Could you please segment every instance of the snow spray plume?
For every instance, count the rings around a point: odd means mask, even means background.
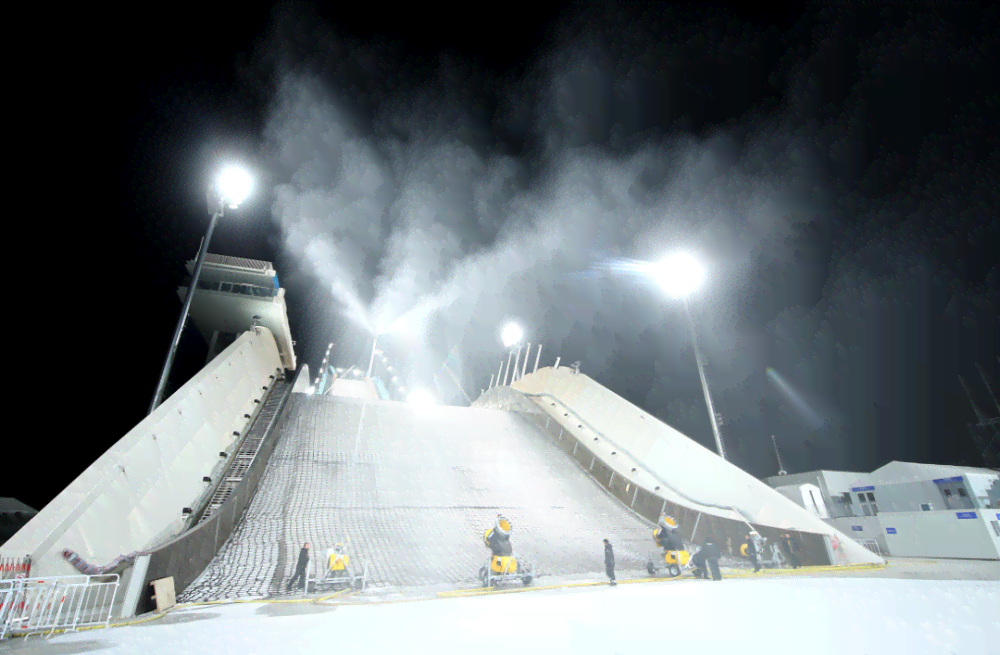
[[[824,10],[822,21],[811,15],[777,38],[720,11],[687,20],[648,8],[607,4],[586,8],[566,21],[522,77],[499,86],[489,75],[455,60],[438,60],[429,76],[395,60],[379,45],[324,42],[312,32],[286,49],[309,52],[311,66],[282,68],[269,133],[274,168],[288,171],[273,212],[285,229],[288,250],[314,262],[315,270],[369,324],[432,345],[409,375],[430,377],[458,344],[469,390],[481,387],[500,361],[495,329],[507,314],[522,317],[529,341],[547,343],[554,354],[583,359],[586,372],[624,393],[637,375],[646,381],[645,407],[709,445],[711,441],[692,359],[681,360],[688,338],[676,307],[631,277],[611,275],[600,262],[615,259],[654,260],[677,246],[700,253],[710,273],[691,304],[719,410],[760,452],[770,448],[770,432],[759,414],[767,365],[794,375],[804,393],[833,399],[844,415],[823,428],[828,436],[871,429],[872,397],[899,395],[883,406],[906,408],[919,376],[904,353],[930,351],[930,333],[915,333],[908,342],[888,343],[883,335],[860,336],[856,325],[919,325],[915,317],[932,314],[925,291],[931,277],[945,284],[976,317],[997,315],[985,289],[963,286],[949,262],[927,259],[937,248],[920,215],[962,216],[962,207],[938,206],[947,197],[983,207],[997,207],[996,162],[958,156],[950,166],[898,166],[896,155],[869,142],[875,106],[864,93],[894,66],[881,53],[906,51],[916,60],[984,67],[986,30],[962,36],[963,27],[936,13],[921,50],[902,48],[916,26],[908,17],[879,22],[881,32],[858,39],[855,76],[845,87],[828,91],[822,73],[842,61],[851,13]],[[762,41],[788,49],[769,82],[784,93],[780,107],[765,110],[756,98],[727,94],[764,68]],[[975,132],[978,144],[994,140],[997,121],[987,120],[983,103],[970,103],[925,146],[939,151],[946,140]],[[899,433],[927,433],[915,412],[892,421]],[[713,117],[715,127],[696,133],[686,128],[685,115]],[[920,205],[921,210],[887,228],[881,217]],[[617,366],[639,360],[643,367],[612,378]],[[976,238],[986,242],[990,224],[980,221]],[[960,195],[922,193],[928,189],[962,189]],[[789,43],[814,43],[811,53],[790,48]],[[798,468],[794,443],[788,445],[789,466]],[[902,366],[890,382],[879,372]],[[574,272],[606,272],[580,281]],[[498,97],[496,115],[482,108]]]

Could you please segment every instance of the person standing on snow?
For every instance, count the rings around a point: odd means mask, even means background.
[[[796,569],[800,567],[801,563],[798,554],[799,549],[798,544],[790,534],[787,532],[781,540],[783,548],[788,555],[793,568]]]
[[[614,569],[615,563],[613,551],[612,547],[608,539],[603,540],[604,545],[606,574],[610,580],[610,585],[615,587],[616,583]]]
[[[704,541],[702,550],[698,554],[704,553],[704,560],[711,574],[713,580],[718,581],[722,579],[718,561],[722,553],[710,532]],[[708,571],[705,574],[707,580]]]
[[[306,569],[309,559],[309,544],[305,543],[300,551],[295,572],[288,584],[286,591],[291,591],[293,585],[298,581],[300,589],[304,589],[306,580]]]
[[[691,559],[692,564],[696,567],[695,576],[702,579],[709,579],[710,574],[713,580],[721,580],[721,575],[718,565],[718,559],[721,555],[721,551],[715,542],[713,537],[709,534],[704,541],[702,546],[697,553],[694,554]]]
[[[760,566],[758,560],[758,554],[755,542],[751,535],[746,535],[746,541],[747,555],[753,563],[754,567],[754,572],[760,572]]]

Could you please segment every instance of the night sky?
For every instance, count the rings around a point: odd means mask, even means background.
[[[24,120],[47,123],[31,178],[47,177],[67,154],[73,171],[67,185],[38,193],[15,240],[34,286],[53,275],[50,289],[30,298],[28,339],[10,346],[33,394],[50,394],[54,422],[19,438],[45,473],[18,483],[4,475],[1,492],[39,509],[145,416],[181,305],[175,292],[208,224],[204,190],[224,163],[241,162],[256,176],[255,194],[217,226],[209,252],[273,261],[285,288],[298,358],[315,371],[329,342],[336,342],[334,363],[367,366],[371,327],[393,326],[383,345],[409,388],[427,388],[446,403],[463,404],[462,394],[441,367],[447,356],[468,395],[477,396],[506,354],[495,333],[506,320],[519,320],[530,342],[543,344],[541,366],[580,361],[582,372],[710,448],[715,448],[682,307],[646,277],[629,274],[629,262],[655,260],[677,249],[693,252],[706,264],[706,281],[690,300],[731,461],[760,478],[777,473],[770,435],[775,435],[789,472],[819,468],[867,471],[893,460],[984,465],[965,425],[978,420],[957,378],[962,375],[988,416],[999,415],[974,364],[1000,380],[1000,218],[998,7],[992,3],[876,6],[771,5],[770,13],[748,14],[738,5],[503,5],[487,14],[478,4],[437,18],[428,5],[335,5],[168,13],[124,29],[115,21],[99,21],[77,35],[26,107]],[[207,345],[189,325],[167,392],[177,388],[203,365]],[[33,454],[42,442],[51,444],[42,462]]]

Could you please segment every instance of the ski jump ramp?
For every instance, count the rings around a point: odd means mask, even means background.
[[[618,570],[643,571],[651,549],[655,517],[664,507],[680,519],[682,536],[700,541],[710,529],[726,550],[738,546],[751,525],[769,538],[795,530],[814,560],[822,559],[823,535],[839,537],[840,551],[818,564],[880,562],[879,558],[773,490],[676,431],[666,433],[667,444],[655,448],[659,433],[637,444],[644,436],[619,415],[604,427],[617,441],[582,433],[609,419],[599,415],[599,407],[572,396],[572,384],[599,387],[607,394],[605,410],[619,402],[621,412],[639,410],[584,376],[543,368],[532,391],[528,375],[518,381],[524,392],[507,387],[493,390],[471,408],[421,405],[294,393],[285,411],[289,413],[257,492],[242,521],[207,569],[178,598],[185,602],[282,594],[303,543],[310,543],[315,577],[323,550],[346,540],[353,566],[368,566],[368,583],[380,587],[475,584],[479,567],[489,559],[481,537],[500,512],[512,520],[515,554],[534,563],[538,574],[574,575],[602,570],[604,537],[612,540]],[[649,416],[652,433],[673,430]],[[544,390],[546,382],[569,397],[566,402]],[[676,460],[656,458],[657,451],[675,454]]]
[[[268,595],[283,591],[293,572],[299,548],[308,541],[315,561],[323,550],[347,539],[353,565],[367,564],[369,583],[378,586],[412,586],[476,582],[479,568],[490,558],[481,538],[500,512],[512,521],[514,553],[534,563],[539,573],[588,573],[603,568],[603,538],[613,541],[618,568],[642,570],[652,543],[652,525],[621,506],[525,415],[492,409],[437,406],[419,407],[403,403],[293,394],[286,411],[290,413],[256,495],[243,520],[207,570],[180,596],[183,602]]]

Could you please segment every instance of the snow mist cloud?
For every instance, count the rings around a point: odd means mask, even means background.
[[[637,15],[610,22],[592,14],[579,30],[570,18],[522,76],[500,78],[448,55],[419,67],[389,43],[350,41],[296,13],[277,14],[273,36],[264,49],[273,71],[273,102],[266,129],[265,158],[275,176],[273,215],[284,229],[286,253],[305,262],[357,325],[408,351],[407,383],[428,386],[449,353],[459,352],[458,380],[474,398],[504,355],[497,327],[513,316],[526,328],[525,341],[546,344],[541,364],[582,359],[584,372],[599,379],[626,360],[643,361],[632,398],[707,444],[711,440],[679,308],[642,277],[618,275],[605,264],[620,258],[650,261],[680,247],[697,253],[708,265],[708,278],[692,302],[720,411],[726,414],[728,440],[747,443],[746,458],[780,421],[799,435],[817,431],[817,420],[796,421],[795,411],[769,418],[767,404],[782,402],[764,375],[769,366],[781,371],[793,388],[827,398],[821,432],[833,444],[865,410],[835,387],[866,357],[847,346],[850,316],[864,304],[928,275],[946,275],[911,248],[922,237],[904,228],[880,227],[879,217],[894,200],[864,191],[872,176],[906,180],[888,155],[880,159],[866,152],[867,106],[858,89],[844,89],[831,99],[816,89],[816,77],[838,52],[837,21],[815,28],[813,51],[780,68],[784,102],[777,108],[751,97],[740,115],[699,136],[688,128],[684,106],[754,73],[761,33],[708,18],[683,24]],[[904,33],[888,31],[862,48],[861,58]],[[871,230],[882,230],[877,255],[872,252]],[[459,389],[440,385],[441,393],[458,400]]]

